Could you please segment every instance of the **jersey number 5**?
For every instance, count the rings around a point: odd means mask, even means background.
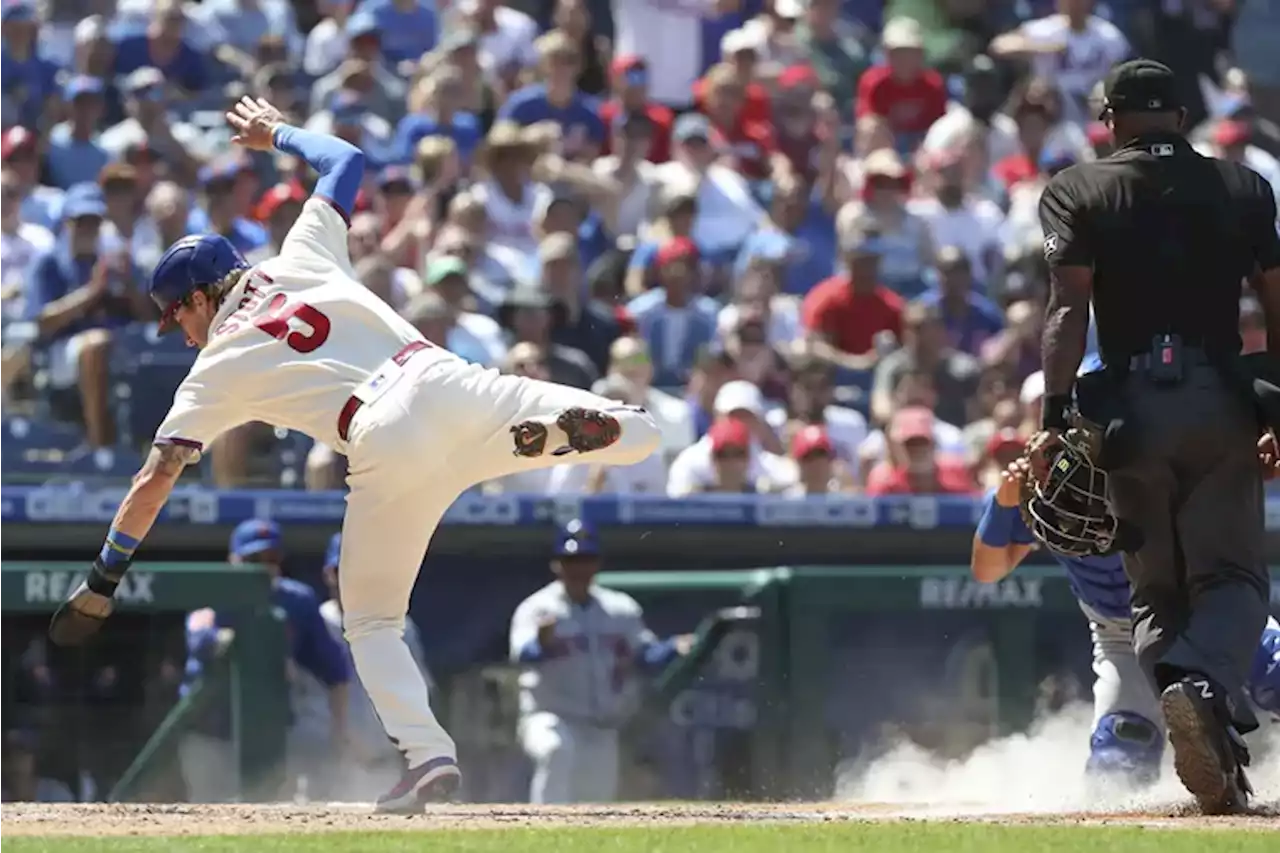
[[[284,342],[293,350],[300,353],[310,353],[320,347],[327,339],[331,330],[331,322],[327,316],[312,306],[302,302],[290,302],[285,294],[276,293],[266,307],[266,314],[254,322],[255,326],[276,339]],[[306,330],[290,329],[289,320],[295,317],[310,328]]]

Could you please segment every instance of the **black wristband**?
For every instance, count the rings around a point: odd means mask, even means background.
[[[125,572],[128,568],[128,564],[114,567],[109,571],[99,557],[94,562],[86,581],[86,585],[90,591],[108,597],[112,597]]]
[[[1069,426],[1068,419],[1068,412],[1072,405],[1072,396],[1068,394],[1058,394],[1056,395],[1047,395],[1044,399],[1042,409],[1042,427],[1046,429],[1066,430]]]

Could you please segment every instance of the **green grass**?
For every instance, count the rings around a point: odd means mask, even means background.
[[[1077,853],[1276,853],[1280,846],[1276,832],[1251,830],[1146,829],[1138,827],[1013,826],[905,822],[852,824],[651,827],[531,828],[449,831],[114,838],[52,837],[10,837],[8,853],[283,853],[817,853]]]

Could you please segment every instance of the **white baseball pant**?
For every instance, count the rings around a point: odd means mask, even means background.
[[[418,353],[404,365],[404,375],[373,403],[360,407],[351,422],[347,452],[349,462],[347,508],[343,526],[340,583],[344,630],[358,674],[390,738],[406,756],[411,768],[443,756],[456,758],[455,744],[430,711],[427,686],[401,636],[411,593],[428,544],[445,511],[463,491],[479,483],[513,473],[577,461],[627,466],[643,460],[660,445],[660,433],[650,414],[578,389],[498,373],[432,348]],[[621,425],[621,437],[610,447],[584,455],[551,456],[564,435],[554,426],[557,416],[571,406],[608,411]],[[537,458],[515,457],[511,426],[534,419],[551,427],[545,454]]]
[[[1104,716],[1118,712],[1127,712],[1140,715],[1156,726],[1163,737],[1163,718],[1158,699],[1140,667],[1133,646],[1131,621],[1127,618],[1104,617],[1082,602],[1079,606],[1089,620],[1094,654],[1094,728]]]
[[[530,802],[537,804],[562,804],[592,802],[612,802],[617,798],[619,763],[619,738],[617,730],[569,722],[549,712],[534,712],[521,719],[518,732],[523,750],[535,765],[530,790]]]

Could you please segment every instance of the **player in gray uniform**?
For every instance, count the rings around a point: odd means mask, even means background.
[[[619,729],[638,708],[640,694],[639,670],[658,669],[688,650],[690,637],[682,636],[659,642],[645,626],[640,605],[628,595],[593,583],[600,566],[599,548],[593,532],[581,519],[567,523],[557,535],[552,569],[557,579],[528,597],[517,608],[511,621],[510,654],[521,665],[519,741],[535,767],[529,798],[535,803],[607,802],[616,799],[618,787]]]

